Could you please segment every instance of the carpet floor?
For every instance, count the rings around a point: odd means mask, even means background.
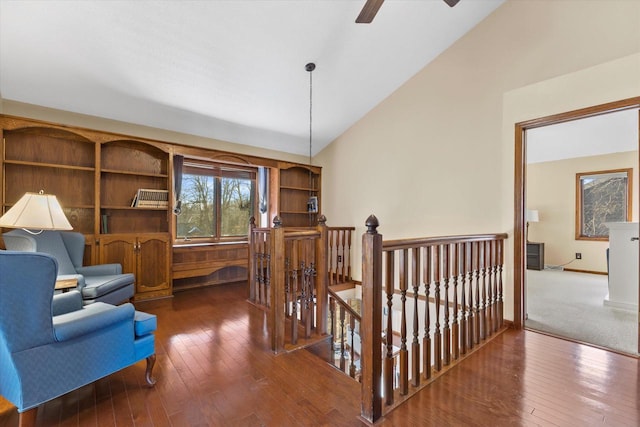
[[[606,306],[602,303],[608,292],[607,276],[554,270],[545,270],[541,271],[527,270],[526,277],[526,289],[527,319],[524,325],[528,328],[631,354],[638,355],[638,312]]]

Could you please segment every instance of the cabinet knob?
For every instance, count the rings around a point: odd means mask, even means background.
[[[640,237],[632,237],[631,236],[630,241],[636,241],[640,240]]]

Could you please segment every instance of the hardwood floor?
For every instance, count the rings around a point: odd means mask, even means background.
[[[245,301],[244,285],[235,284],[176,293],[175,298],[136,304],[139,309],[157,314],[159,326],[156,336],[157,359],[155,374],[158,381],[154,389],[144,386],[144,363],[140,363],[45,404],[38,411],[37,426],[359,426],[359,384],[305,351],[273,356],[268,347],[265,314]],[[514,426],[518,425],[565,426],[603,425],[608,426],[640,426],[640,372],[637,359],[527,331],[507,331],[412,398],[403,406],[385,417],[380,426]],[[17,426],[17,411],[5,401],[0,400],[0,426]]]

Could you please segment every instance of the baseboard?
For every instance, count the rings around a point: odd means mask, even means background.
[[[595,274],[600,275],[608,275],[608,273],[606,272],[595,271],[578,269],[565,268],[564,271],[576,272],[581,273]]]

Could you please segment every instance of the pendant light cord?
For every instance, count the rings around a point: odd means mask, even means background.
[[[312,198],[314,194],[313,183],[313,177],[311,168],[312,166],[312,146],[313,124],[313,81],[312,74],[316,67],[314,63],[307,63],[305,68],[309,73],[309,201],[311,202]],[[313,221],[315,212],[313,212],[309,208],[309,218],[310,226],[313,225]]]
[[[312,195],[312,174],[311,170],[312,160],[312,146],[313,124],[313,71],[315,68],[315,63],[309,63],[304,67],[309,73],[309,178],[310,198]]]

